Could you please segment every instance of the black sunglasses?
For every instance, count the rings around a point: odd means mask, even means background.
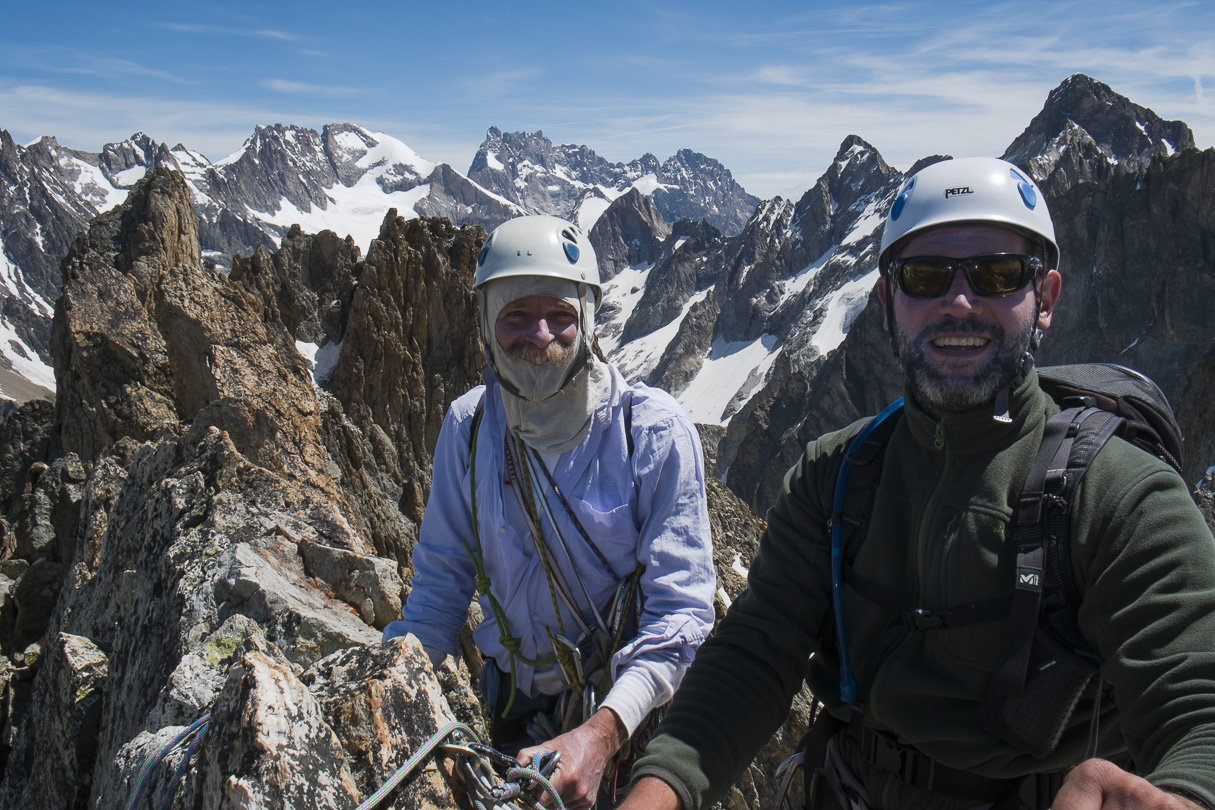
[[[981,296],[1005,296],[1020,290],[1042,273],[1044,265],[1039,257],[1025,254],[998,253],[962,258],[935,256],[920,256],[895,259],[890,262],[889,270],[898,286],[906,295],[919,298],[932,298],[941,296],[950,289],[957,269],[962,269],[973,292]]]

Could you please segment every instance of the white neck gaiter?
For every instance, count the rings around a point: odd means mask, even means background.
[[[593,333],[593,303],[585,292],[579,296],[579,286],[570,280],[532,276],[520,276],[491,280],[484,285],[481,299],[482,327],[488,361],[502,384],[501,392],[509,429],[531,447],[545,453],[564,453],[578,445],[589,429],[596,406],[610,385],[610,376],[606,365],[590,351],[588,335]],[[533,295],[549,296],[567,302],[580,313],[578,336],[574,352],[567,363],[537,364],[510,356],[497,345],[494,326],[499,312],[511,302]]]

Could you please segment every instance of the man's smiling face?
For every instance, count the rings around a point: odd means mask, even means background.
[[[1041,311],[1035,323],[1036,296],[1034,283],[1006,296],[979,296],[972,290],[964,273],[958,270],[948,291],[935,298],[909,297],[894,285],[894,329],[900,357],[911,391],[917,402],[934,416],[957,413],[993,402],[996,393],[1016,376],[1036,326],[1048,327],[1060,284],[1058,273],[1053,270],[1037,283],[1042,299]],[[912,238],[901,252],[901,257],[930,256],[961,258],[997,253],[1036,253],[1025,237],[1008,229],[986,226],[950,226],[927,231]],[[885,281],[879,281],[879,294],[884,305],[888,294]]]

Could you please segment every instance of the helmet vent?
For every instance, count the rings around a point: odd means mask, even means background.
[[[1018,180],[1018,190],[1023,201],[1027,208],[1032,210],[1036,207],[1037,201],[1037,195],[1033,186],[1026,177],[1014,169],[1010,169],[1010,173],[1014,180]]]
[[[577,245],[570,243],[563,243],[564,252],[571,264],[577,264],[580,255],[580,251]]]
[[[913,176],[898,196],[894,202],[891,210],[890,217],[892,221],[897,221],[916,184],[916,177]]]

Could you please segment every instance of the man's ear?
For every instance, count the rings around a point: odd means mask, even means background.
[[[1040,301],[1038,323],[1038,327],[1044,330],[1048,329],[1051,323],[1054,307],[1057,303],[1061,292],[1062,279],[1060,273],[1056,270],[1050,270],[1042,279],[1039,285],[1039,295]]]

